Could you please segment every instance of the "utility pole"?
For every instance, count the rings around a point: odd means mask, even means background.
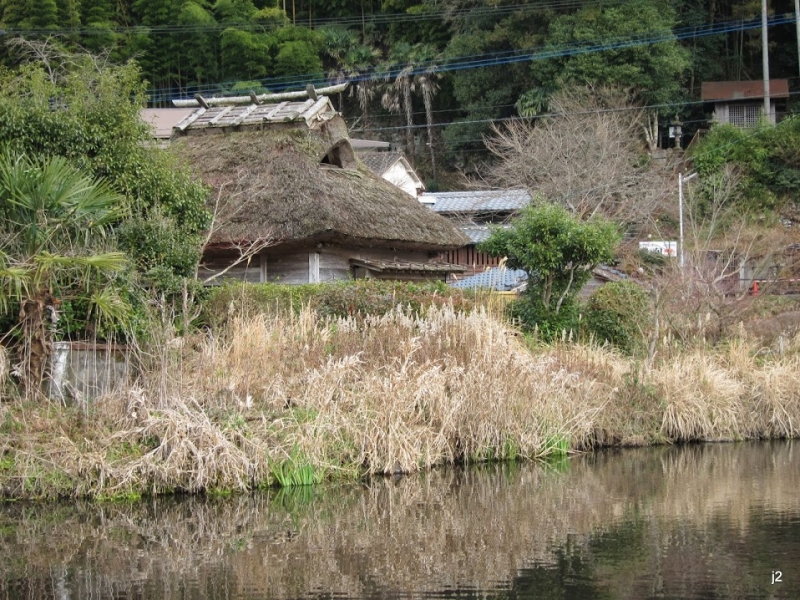
[[[684,200],[684,193],[683,191],[684,183],[689,181],[697,176],[697,172],[684,176],[681,171],[678,175],[679,201],[679,265],[682,269],[685,263],[684,244],[684,212],[683,208]]]
[[[768,45],[768,23],[767,0],[762,0],[762,51],[763,73],[764,99],[764,115],[771,124],[772,122],[770,95],[769,68]]]
[[[800,0],[795,0],[795,16],[797,36],[798,48],[798,53],[799,69],[800,67]]]

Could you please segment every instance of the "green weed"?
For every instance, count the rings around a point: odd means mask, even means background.
[[[568,438],[560,434],[556,434],[546,438],[540,455],[544,457],[564,457],[568,456],[570,446],[570,442]]]
[[[299,449],[295,446],[287,459],[272,465],[270,470],[273,480],[281,487],[304,486],[313,485],[322,481],[323,473],[311,464]]]

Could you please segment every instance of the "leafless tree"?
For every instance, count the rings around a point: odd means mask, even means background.
[[[664,337],[678,339],[683,343],[714,340],[727,333],[748,314],[753,304],[759,299],[752,291],[752,274],[769,272],[769,267],[778,262],[788,244],[786,233],[779,227],[754,224],[751,217],[741,212],[737,203],[740,177],[735,168],[727,167],[718,174],[687,188],[685,211],[687,230],[683,267],[678,258],[667,259],[666,265],[648,274],[648,286],[653,307],[653,321],[650,325],[650,342],[648,352],[648,364],[652,364]]]
[[[577,88],[563,91],[553,96],[549,101],[550,113],[536,120],[518,119],[501,126],[493,126],[493,134],[485,139],[485,145],[498,160],[488,169],[486,181],[493,186],[526,188],[552,201],[562,203],[574,213],[584,217],[600,215],[625,223],[645,222],[674,187],[669,169],[652,165],[646,148],[655,146],[654,117],[633,103],[630,93],[616,88]]]
[[[65,49],[58,38],[52,35],[42,39],[29,39],[22,37],[14,37],[6,42],[9,52],[16,56],[23,64],[34,63],[42,66],[47,73],[48,79],[53,83],[61,83],[67,76],[71,68],[77,64],[90,64],[96,73],[102,73],[107,67],[110,61],[111,48],[109,48],[99,53],[93,53],[83,50],[75,52],[70,52]]]
[[[203,248],[207,247],[211,242],[214,236],[224,226],[226,221],[231,219],[241,212],[247,206],[247,202],[241,202],[237,200],[242,193],[224,194],[227,183],[223,183],[219,187],[212,211],[212,219],[203,244]],[[202,279],[202,283],[206,285],[223,276],[237,266],[243,263],[249,264],[253,258],[275,243],[272,235],[268,235],[245,241],[229,243],[228,248],[238,254],[227,266]],[[201,262],[198,266],[198,273],[204,266]]]

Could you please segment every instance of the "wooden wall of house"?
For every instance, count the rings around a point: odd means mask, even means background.
[[[374,260],[390,260],[427,263],[430,257],[427,251],[395,250],[378,248],[351,248],[332,246],[312,247],[282,252],[272,249],[252,258],[249,264],[243,263],[231,269],[223,276],[212,282],[216,284],[222,283],[224,279],[246,280],[253,283],[265,281],[289,284],[299,284],[345,280],[352,278],[350,259]],[[204,259],[200,277],[204,278],[225,268],[235,257],[216,256]],[[389,276],[394,279],[442,279],[441,275],[432,273],[428,277],[416,275],[407,277]]]
[[[449,263],[467,267],[468,271],[477,272],[481,272],[489,268],[499,265],[501,259],[498,257],[494,257],[482,252],[477,251],[475,245],[469,245],[458,249],[447,252],[445,256],[444,261]]]
[[[219,285],[226,279],[234,279],[240,281],[244,280],[251,283],[257,283],[261,281],[261,273],[260,258],[257,256],[252,258],[249,262],[245,261],[231,268],[221,276],[216,278],[208,283],[211,285]],[[237,256],[216,255],[212,256],[204,256],[198,271],[198,276],[201,281],[204,281],[215,274],[219,273],[238,258]]]
[[[309,283],[309,250],[295,251],[289,253],[267,253],[263,255],[262,260],[266,259],[265,279],[261,281],[265,281],[288,284],[300,284]]]

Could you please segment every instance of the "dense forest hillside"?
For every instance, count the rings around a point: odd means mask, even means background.
[[[173,98],[255,91],[276,91],[332,82],[351,81],[350,90],[336,99],[354,131],[371,137],[403,141],[410,156],[430,179],[434,155],[457,165],[486,153],[482,139],[492,121],[517,116],[533,116],[546,112],[550,96],[566,84],[615,84],[633,88],[637,103],[657,107],[662,125],[678,114],[690,132],[707,118],[698,99],[701,81],[758,79],[762,76],[760,0],[383,0],[0,0],[0,39],[10,43],[0,48],[0,60],[9,67],[19,63],[31,49],[12,40],[46,40],[51,47],[84,48],[118,62],[136,59],[148,83],[148,102],[153,106],[168,106]],[[770,66],[772,78],[789,78],[792,90],[799,86],[793,0],[770,0]]]

